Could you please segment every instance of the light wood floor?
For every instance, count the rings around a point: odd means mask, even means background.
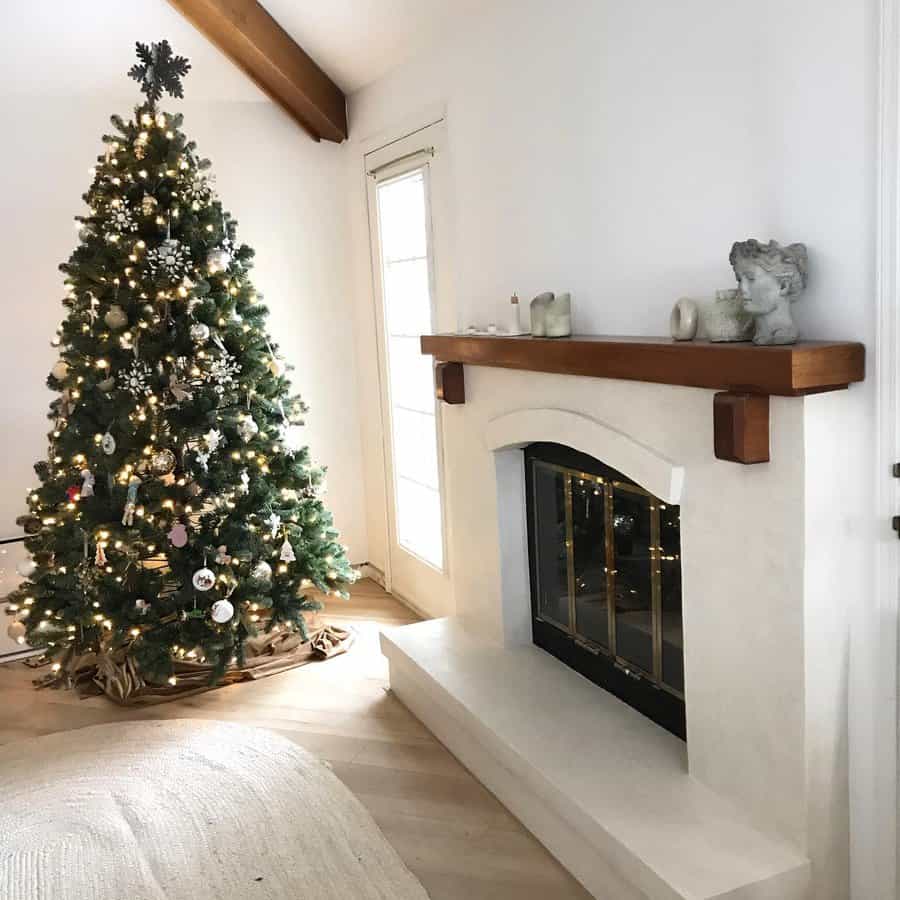
[[[414,622],[417,617],[369,580],[357,585],[350,603],[332,602],[324,618],[353,628],[359,637],[349,654],[255,682],[236,685],[146,709],[123,709],[102,697],[82,699],[67,691],[36,690],[30,685],[35,673],[19,662],[0,666],[0,743],[112,721],[148,718],[207,718],[242,722],[275,730],[330,762],[335,772],[369,810],[389,840],[435,900],[590,900],[590,896],[540,845],[387,690],[387,664],[377,647],[380,628]]]

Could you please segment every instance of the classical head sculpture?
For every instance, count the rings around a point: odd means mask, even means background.
[[[808,263],[806,246],[800,242],[783,247],[776,240],[765,244],[753,239],[733,244],[729,258],[738,283],[745,311],[753,316],[755,321],[754,343],[762,345],[793,344],[798,340],[798,332],[792,318],[790,305],[802,293],[807,283]]]

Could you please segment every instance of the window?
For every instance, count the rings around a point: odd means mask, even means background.
[[[376,183],[376,202],[379,232],[381,281],[383,298],[386,365],[388,389],[397,541],[400,546],[437,568],[443,569],[443,536],[437,425],[432,360],[420,352],[419,336],[433,331],[433,264],[431,247],[427,165]]]

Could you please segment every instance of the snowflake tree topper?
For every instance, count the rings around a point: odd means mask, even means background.
[[[148,46],[140,42],[136,42],[136,52],[141,64],[134,64],[127,74],[140,83],[142,92],[146,94],[151,106],[159,101],[164,91],[179,99],[183,97],[181,78],[187,74],[191,67],[187,57],[172,56],[171,47],[166,39]]]

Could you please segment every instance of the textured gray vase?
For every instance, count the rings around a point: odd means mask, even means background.
[[[571,297],[569,293],[563,293],[557,296],[550,292],[545,292],[535,297],[530,303],[531,323],[531,336],[546,337],[565,337],[571,335],[572,331],[571,304]]]
[[[739,291],[735,289],[717,291],[715,300],[705,305],[701,311],[702,331],[708,340],[715,342],[741,342],[751,340],[754,332],[754,318],[744,310],[743,301]]]

